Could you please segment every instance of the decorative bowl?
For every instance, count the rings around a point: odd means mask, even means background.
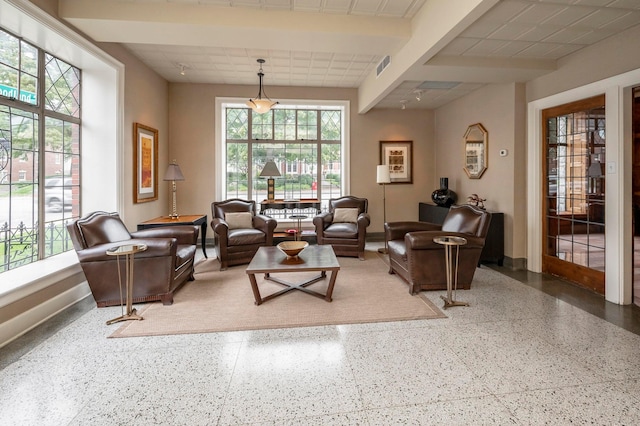
[[[278,244],[277,247],[285,254],[289,257],[297,257],[301,251],[305,249],[309,245],[307,241],[285,241]]]

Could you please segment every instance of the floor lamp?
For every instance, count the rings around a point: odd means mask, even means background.
[[[389,167],[386,165],[377,165],[377,183],[383,185],[383,228],[386,221],[386,185],[391,182],[390,180]],[[385,235],[385,244],[384,248],[379,248],[377,252],[385,254],[388,253],[387,243]]]
[[[178,219],[179,217],[178,212],[177,214],[176,195],[177,189],[176,185],[176,181],[184,181],[185,179],[178,164],[174,161],[170,164],[169,164],[167,169],[163,180],[172,182],[171,190],[172,194],[172,211],[169,217],[172,219]]]

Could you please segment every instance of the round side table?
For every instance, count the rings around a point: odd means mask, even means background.
[[[107,325],[122,321],[131,320],[143,320],[142,316],[137,315],[136,310],[132,306],[133,295],[134,259],[134,254],[147,250],[147,245],[143,244],[128,244],[110,248],[105,253],[110,256],[116,256],[118,271],[118,276],[121,299],[121,311],[123,306],[122,289],[122,280],[119,260],[122,255],[125,259],[125,272],[126,294],[126,313],[122,312],[122,315],[106,322]]]
[[[447,297],[441,296],[444,301],[444,309],[454,306],[469,306],[469,304],[465,302],[461,302],[454,300],[457,287],[458,269],[458,258],[460,246],[464,245],[468,242],[465,238],[454,236],[442,236],[433,238],[434,243],[443,245],[445,249],[445,258],[447,285]],[[455,257],[453,253],[455,247]]]

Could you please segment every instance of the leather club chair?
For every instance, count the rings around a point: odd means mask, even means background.
[[[226,270],[228,266],[249,263],[260,246],[273,246],[273,234],[277,224],[276,220],[264,215],[256,214],[256,204],[254,200],[230,199],[224,201],[211,203],[212,217],[211,226],[215,235],[215,246],[218,258],[221,264],[220,270]]]
[[[314,217],[313,221],[315,228],[317,243],[321,245],[331,245],[337,256],[346,256],[357,257],[363,261],[366,235],[366,230],[370,223],[370,218],[368,214],[368,199],[351,196],[345,196],[340,198],[329,200],[328,210]]]
[[[98,307],[121,305],[121,297],[118,274],[118,264],[120,268],[123,288],[121,294],[126,295],[124,286],[126,282],[124,261],[121,256],[119,264],[117,258],[106,254],[107,249],[128,244],[145,244],[149,248],[134,255],[133,304],[160,300],[165,305],[172,305],[174,292],[188,280],[194,280],[194,259],[199,227],[190,225],[154,228],[130,233],[127,229],[117,213],[111,213],[96,211],[66,226],[92,293]]]
[[[453,205],[450,209],[442,225],[424,222],[391,222],[385,224],[385,236],[387,243],[390,265],[389,274],[396,273],[409,284],[410,294],[416,294],[422,290],[447,290],[445,255],[445,249],[443,245],[435,243],[433,239],[440,236],[459,236],[467,239],[467,244],[460,246],[458,265],[458,288],[469,289],[484,246],[491,218],[491,213],[471,205]]]

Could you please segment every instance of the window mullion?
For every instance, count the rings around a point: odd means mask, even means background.
[[[38,235],[39,235],[37,248],[38,254],[38,261],[45,258],[45,214],[45,187],[44,183],[46,159],[45,150],[45,106],[45,53],[42,49],[38,49],[38,74],[37,78],[38,84],[38,99],[39,101],[37,106],[38,112],[38,163],[37,167],[38,173]]]

